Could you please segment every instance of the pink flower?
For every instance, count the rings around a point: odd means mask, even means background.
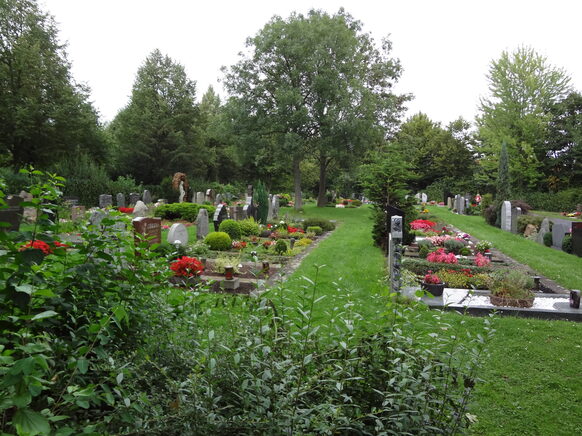
[[[430,263],[431,262],[453,264],[459,263],[456,257],[453,253],[445,253],[444,248],[440,248],[435,251],[428,254],[427,259]]]
[[[482,253],[477,253],[477,255],[475,257],[475,265],[480,267],[484,267],[489,265],[491,261],[486,257],[481,254]]]

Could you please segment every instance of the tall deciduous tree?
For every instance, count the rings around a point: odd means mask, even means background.
[[[546,154],[543,138],[552,105],[564,98],[570,90],[570,78],[563,70],[550,65],[545,57],[539,54],[531,48],[523,47],[511,53],[504,51],[499,59],[492,62],[487,76],[489,83],[489,96],[481,100],[480,115],[477,119],[482,145],[480,151],[483,157],[481,162],[494,180],[501,145],[504,140],[508,147],[512,184],[519,189],[533,188],[543,179],[542,162]]]
[[[195,102],[195,83],[187,77],[184,67],[165,56],[158,50],[154,50],[139,69],[133,87],[130,102],[116,117],[109,127],[117,143],[118,169],[121,174],[131,174],[139,181],[149,184],[159,183],[164,177],[170,176],[176,172],[183,172],[191,176],[203,178],[206,174],[206,156],[200,144],[200,139],[195,126],[197,120],[198,112]]]
[[[301,207],[301,162],[308,153],[316,159],[319,167],[319,185],[318,206],[325,203],[327,169],[332,161],[352,162],[366,148],[383,138],[387,129],[392,129],[397,122],[405,96],[397,96],[390,90],[402,71],[398,61],[390,57],[391,44],[387,41],[378,49],[370,36],[362,31],[360,23],[342,10],[334,15],[312,10],[306,16],[294,13],[286,20],[276,16],[254,37],[247,40],[248,54],[242,54],[239,62],[226,71],[226,86],[233,97],[231,103],[235,122],[244,126],[251,137],[257,155],[266,155],[256,148],[276,148],[273,157],[288,162],[293,171],[295,194],[295,208]],[[243,144],[250,144],[242,139]]]
[[[98,115],[88,100],[88,89],[75,83],[71,75],[64,47],[58,41],[58,32],[52,17],[41,11],[35,0],[2,0],[0,4],[0,153],[4,159],[1,163],[19,165],[29,163],[46,167],[63,157],[76,152],[85,153],[100,161],[105,160],[107,152],[105,137],[98,122]]]

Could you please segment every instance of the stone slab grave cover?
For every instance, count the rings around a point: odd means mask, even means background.
[[[148,208],[144,202],[140,200],[138,200],[134,207],[133,214],[136,217],[143,217],[147,216]]]
[[[573,222],[572,225],[572,242],[573,254],[578,255],[576,256],[582,257],[582,222]]]
[[[544,244],[544,238],[545,234],[550,232],[550,221],[548,218],[544,218],[540,226],[540,229],[536,237],[536,242],[540,244]]]
[[[175,245],[179,244],[184,247],[188,242],[189,236],[187,227],[183,224],[179,223],[175,223],[170,227],[167,238],[168,243]]]
[[[23,217],[24,209],[21,204],[24,200],[24,198],[20,196],[11,196],[6,197],[7,208],[0,210],[0,222],[9,224],[7,227],[0,227],[0,230],[9,231],[18,231],[21,222]]]
[[[517,207],[511,209],[511,232],[515,234],[519,233],[518,232],[518,220],[522,213],[522,212],[521,208]]]
[[[143,202],[147,205],[153,203],[151,194],[149,190],[144,190],[142,197]]]
[[[129,196],[129,206],[135,206],[135,205],[140,199],[141,198],[139,193],[130,193]]]
[[[121,207],[125,208],[126,207],[125,196],[123,193],[118,193],[116,196],[116,201],[117,207]]]
[[[213,218],[213,222],[215,231],[219,231],[219,227],[222,221],[229,218],[228,217],[228,211],[226,206],[222,204],[219,204],[216,209]]]
[[[512,229],[511,225],[512,223],[512,209],[511,202],[509,201],[505,201],[502,203],[501,216],[501,229],[507,231],[511,231]]]
[[[100,208],[104,208],[112,206],[113,202],[113,200],[112,195],[108,194],[101,194],[99,197],[99,206]]]
[[[563,240],[566,234],[571,233],[572,229],[572,222],[567,221],[563,220],[564,221],[558,221],[554,222],[552,229],[552,240],[553,238],[552,245],[557,248],[561,250]]]
[[[86,212],[86,210],[85,206],[74,206],[72,207],[71,208],[71,220],[73,221],[77,221],[83,218]]]
[[[132,223],[134,230],[136,238],[136,243],[139,242],[140,238],[144,238],[148,241],[150,245],[155,244],[161,243],[161,218],[155,218],[137,217],[132,220]]]
[[[195,222],[196,228],[196,236],[198,240],[203,239],[209,234],[208,210],[204,208],[200,208]]]

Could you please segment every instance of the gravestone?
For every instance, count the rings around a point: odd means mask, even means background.
[[[246,218],[244,211],[244,207],[242,206],[230,206],[228,209],[228,214],[230,218],[236,221],[238,221],[242,220]]]
[[[544,244],[544,237],[546,233],[550,232],[550,222],[548,218],[544,218],[540,226],[540,229],[536,237],[536,242],[540,244]]]
[[[73,206],[71,209],[71,220],[73,221],[77,221],[83,218],[85,214],[86,211],[85,206]]]
[[[245,200],[245,204],[250,204],[252,203],[253,193],[254,192],[253,185],[247,185],[246,195]]]
[[[112,206],[113,202],[112,201],[112,195],[108,194],[101,194],[99,197],[99,206],[100,208],[104,208]]]
[[[123,193],[119,193],[116,195],[116,199],[117,207],[121,207],[125,208],[126,206],[125,200],[125,196]]]
[[[507,231],[511,231],[512,229],[512,209],[511,202],[509,201],[505,201],[502,203],[501,216],[501,229]]]
[[[149,190],[144,190],[142,198],[144,203],[147,205],[150,204],[152,204],[152,198],[151,194]]]
[[[582,257],[582,222],[574,222],[571,227],[572,239],[572,249],[573,254],[578,255],[576,256]]]
[[[91,215],[89,219],[89,221],[90,225],[99,226],[100,226],[101,222],[107,215],[106,211],[100,210],[94,210]]]
[[[175,223],[170,227],[167,238],[168,243],[176,245],[176,244],[180,244],[181,246],[185,246],[188,242],[189,234],[188,236],[188,231],[185,225],[180,223]]]
[[[519,233],[518,232],[518,220],[522,213],[521,208],[517,207],[511,209],[511,232],[515,234]]]
[[[64,205],[69,207],[76,206],[78,205],[79,201],[78,197],[66,196],[68,197],[63,197]]]
[[[272,219],[278,219],[279,217],[279,210],[280,204],[278,195],[273,195],[272,200]]]
[[[562,247],[562,243],[564,238],[567,233],[571,233],[572,229],[572,222],[562,221],[558,221],[560,222],[555,222],[552,228],[552,232],[553,246],[559,249],[563,248]]]
[[[219,204],[216,209],[213,218],[213,222],[215,231],[219,231],[219,227],[223,220],[228,219],[228,211],[226,206],[222,204]]]
[[[209,231],[208,213],[207,209],[200,208],[195,222],[196,228],[196,233],[197,239],[204,239],[208,235]]]
[[[457,194],[455,203],[455,207],[457,211],[457,214],[461,214],[461,215],[465,213],[465,199],[459,194]]]
[[[403,232],[403,216],[393,215],[390,219],[389,248],[389,262],[391,286],[391,292],[399,292],[401,285],[401,274],[400,270],[401,266],[401,256]]]
[[[269,194],[268,199],[268,208],[267,221],[271,221],[273,218],[273,204],[272,199],[273,201],[273,195],[271,194]]]
[[[193,202],[197,204],[203,204],[204,202],[205,196],[203,192],[196,192],[194,199],[193,197]]]
[[[140,238],[144,238],[151,244],[161,244],[161,218],[157,218],[137,217],[132,220],[132,224],[134,229],[136,243],[139,242]]]
[[[447,203],[446,201],[447,206],[449,209],[453,209],[453,199],[451,197],[447,197]]]
[[[247,204],[243,206],[243,212],[242,214],[244,218],[242,219],[252,218],[250,217],[255,218],[254,213],[255,209],[253,204],[251,203],[252,204]]]
[[[135,205],[140,199],[140,195],[137,193],[130,193],[129,196],[129,206],[131,207]]]
[[[139,200],[138,200],[134,207],[133,214],[136,217],[143,217],[147,216],[148,208],[143,201]]]
[[[222,199],[223,201],[222,194],[218,193],[220,194],[217,194],[215,198],[215,203],[213,204],[219,205],[217,204],[222,204]]]
[[[23,217],[24,208],[20,205],[24,200],[24,198],[20,196],[11,196],[6,197],[6,202],[7,208],[0,210],[0,222],[8,223],[9,227],[0,227],[0,230],[9,231],[18,231]]]
[[[214,189],[207,189],[206,192],[205,196],[205,200],[209,202],[210,204],[214,204],[216,194]]]
[[[425,193],[421,193],[421,202],[426,203],[428,200],[427,194]]]

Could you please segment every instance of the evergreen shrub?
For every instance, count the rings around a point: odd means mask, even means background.
[[[238,222],[240,227],[242,236],[259,236],[260,232],[260,228],[258,223],[252,217]]]
[[[208,210],[208,215],[211,216],[214,214],[215,208],[214,206],[206,205],[202,205],[191,203],[171,203],[173,204],[162,205],[156,208],[154,215],[161,218],[171,220],[185,220],[191,222],[195,221],[201,208]]]
[[[308,218],[303,221],[302,226],[303,224],[303,229],[307,230],[311,227],[320,227],[324,231],[333,231],[335,228],[335,224],[329,220],[324,219],[320,218]]]
[[[220,232],[215,232],[208,234],[204,240],[204,243],[209,246],[211,250],[221,251],[225,251],[231,248],[232,241],[230,236],[226,232],[222,232],[218,231]]]
[[[241,229],[239,222],[231,219],[226,220],[222,221],[219,227],[219,232],[224,232],[228,234],[232,240],[236,240],[240,239],[242,234]]]
[[[551,247],[553,243],[553,237],[551,232],[548,232],[544,234],[543,241],[544,245],[548,247]]]
[[[562,247],[561,247],[564,252],[572,254],[571,253],[573,252],[572,241],[572,236],[569,234],[565,235],[562,242]]]

